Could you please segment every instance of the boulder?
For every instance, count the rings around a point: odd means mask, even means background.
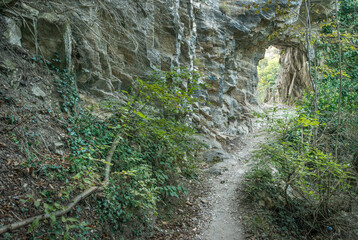
[[[231,158],[229,154],[222,150],[210,150],[203,153],[203,160],[209,163],[215,163],[223,161],[226,159],[227,159]]]

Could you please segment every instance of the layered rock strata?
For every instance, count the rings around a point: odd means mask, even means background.
[[[288,52],[282,60],[283,67],[282,77],[285,87],[281,89],[283,94],[299,94],[302,87],[307,87],[303,80],[302,70],[305,62],[304,53],[298,53],[300,43],[296,39],[296,33],[286,26],[298,22],[303,8],[302,0],[293,1],[281,0],[277,1],[225,0],[66,0],[41,1],[27,0],[25,1],[5,1],[1,6],[1,16],[7,24],[6,40],[26,49],[35,55],[40,55],[62,68],[66,68],[76,75],[77,86],[91,97],[114,97],[120,93],[116,91],[129,88],[137,76],[142,77],[156,69],[169,70],[175,67],[185,67],[192,70],[196,69],[203,73],[203,80],[213,86],[198,94],[212,104],[200,107],[200,111],[193,119],[201,124],[203,131],[220,139],[248,132],[250,128],[250,110],[256,106],[257,66],[259,60],[263,58],[265,49],[271,45],[288,48]],[[298,61],[300,65],[286,73],[285,65],[289,63],[293,67]],[[316,4],[328,9],[330,1],[316,1],[325,5]],[[5,2],[12,2],[11,6],[6,5]]]

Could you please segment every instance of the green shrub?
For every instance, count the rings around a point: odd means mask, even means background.
[[[247,178],[246,191],[249,199],[259,205],[268,217],[259,229],[269,235],[272,228],[265,227],[273,223],[275,227],[275,231],[279,236],[288,237],[303,235],[307,236],[327,233],[327,227],[336,231],[348,231],[349,227],[355,227],[354,212],[351,206],[356,204],[357,198],[354,188],[356,179],[352,174],[349,165],[338,161],[329,153],[325,153],[312,144],[315,128],[326,126],[314,119],[302,114],[285,120],[278,119],[274,128],[268,129],[280,138],[263,145],[257,153],[256,167],[252,169]]]
[[[157,203],[168,203],[169,200],[182,198],[187,192],[183,178],[196,178],[196,156],[201,147],[192,136],[196,132],[195,127],[186,120],[194,112],[193,103],[200,101],[194,97],[196,91],[205,86],[198,83],[200,75],[196,72],[190,72],[183,68],[167,72],[156,71],[146,79],[137,79],[130,91],[124,93],[126,101],[108,100],[87,109],[79,108],[78,94],[73,84],[74,76],[47,63],[51,70],[60,77],[57,81],[57,88],[62,98],[62,110],[66,113],[63,120],[68,122],[68,146],[71,152],[68,158],[73,164],[65,171],[61,171],[58,177],[66,182],[66,186],[59,194],[61,202],[66,202],[74,193],[102,183],[107,164],[105,159],[116,136],[120,136],[120,142],[113,156],[109,183],[105,190],[104,195],[97,200],[97,206],[92,206],[99,220],[106,224],[112,232],[113,238],[118,238],[125,234],[135,237],[140,236],[153,221],[157,212]],[[70,238],[74,236],[80,236],[79,228],[68,228],[65,222],[58,221],[54,227],[57,233],[61,232]],[[109,117],[105,120],[101,120],[91,113],[93,109],[108,113]],[[124,227],[129,223],[135,228],[128,230]],[[42,230],[33,233],[41,234]],[[88,234],[87,228],[83,235]],[[49,196],[47,201],[52,202]]]
[[[192,104],[200,100],[193,97],[195,93],[201,86],[198,82],[199,74],[195,72],[190,72],[185,69],[179,69],[169,72],[155,72],[145,80],[138,79],[131,90],[125,93],[127,98],[126,103],[113,100],[103,102],[100,106],[103,111],[108,111],[114,115],[105,121],[100,121],[89,113],[83,112],[70,120],[72,124],[68,129],[71,136],[70,143],[73,152],[72,157],[74,162],[73,171],[77,173],[86,173],[88,182],[98,182],[103,174],[106,164],[104,159],[108,152],[115,137],[119,134],[122,138],[112,160],[110,181],[105,193],[105,197],[99,201],[98,210],[101,220],[109,225],[116,234],[121,232],[125,223],[130,222],[138,222],[138,234],[143,230],[142,228],[153,220],[153,216],[157,211],[157,203],[166,201],[171,198],[179,198],[187,192],[182,182],[182,177],[195,178],[196,154],[201,147],[192,137],[195,132],[194,126],[187,123],[187,118],[194,110]]]
[[[113,233],[113,238],[120,238],[122,233],[128,234],[133,237],[141,235],[143,230],[151,224],[157,212],[157,202],[165,203],[174,198],[179,198],[188,193],[182,179],[196,177],[196,156],[201,147],[192,136],[196,132],[194,126],[187,121],[189,116],[195,111],[193,103],[200,101],[193,96],[201,88],[205,86],[198,83],[200,75],[182,68],[167,72],[157,71],[145,79],[137,79],[130,91],[124,93],[126,101],[118,101],[113,98],[87,109],[81,108],[75,82],[75,76],[64,69],[60,69],[50,62],[40,57],[33,58],[47,67],[54,73],[57,90],[61,97],[62,120],[67,122],[69,156],[68,160],[73,162],[69,168],[56,173],[56,177],[67,182],[61,192],[55,195],[61,196],[58,203],[53,201],[53,196],[47,196],[47,201],[61,206],[59,202],[67,202],[74,193],[102,183],[107,163],[105,159],[115,138],[120,135],[120,142],[112,158],[110,179],[103,196],[97,200],[98,205],[93,207],[98,219],[107,225]],[[57,221],[52,230],[58,234],[63,233],[68,238],[81,236],[81,228],[85,229],[82,236],[88,235],[88,227],[80,225],[76,229],[67,225],[66,221]],[[102,121],[91,113],[95,109],[101,112],[109,113],[110,117]],[[124,226],[130,222],[134,229],[126,230]],[[34,236],[41,235],[43,231],[36,231],[33,227]],[[105,229],[98,229],[101,233]],[[39,225],[35,222],[37,230]],[[53,175],[52,171],[47,174]]]

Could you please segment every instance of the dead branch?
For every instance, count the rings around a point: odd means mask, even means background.
[[[39,221],[43,220],[48,219],[52,216],[58,217],[66,214],[78,204],[82,200],[94,193],[94,192],[103,191],[108,183],[109,179],[111,162],[115,151],[118,145],[121,138],[119,134],[118,134],[113,142],[110,150],[106,158],[106,162],[105,177],[102,185],[98,186],[94,186],[86,190],[72,199],[70,203],[61,210],[56,211],[51,213],[38,215],[33,217],[28,218],[22,221],[17,222],[4,226],[0,228],[0,234],[20,228],[32,223],[34,220],[38,219]]]
[[[1,228],[0,229],[0,234],[4,233],[8,231],[14,230],[27,225],[31,223],[35,220],[38,219],[39,221],[42,220],[50,218],[50,216],[54,216],[56,217],[61,216],[69,212],[73,207],[77,205],[77,203],[91,194],[101,189],[101,190],[105,189],[102,187],[96,186],[88,189],[82,193],[78,195],[72,200],[70,204],[69,204],[62,210],[56,211],[52,213],[39,215],[34,217],[28,218],[22,221],[16,222],[12,224],[7,225]]]
[[[105,160],[107,165],[106,164],[105,174],[104,183],[108,183],[110,174],[110,166],[112,165],[111,162],[114,153],[118,145],[121,138],[118,134],[112,144],[111,148]]]
[[[11,131],[12,131],[16,128],[25,123],[34,115],[31,114],[29,115],[21,120],[21,121],[9,129],[2,129],[0,132],[0,134],[4,134],[2,133],[6,134]]]

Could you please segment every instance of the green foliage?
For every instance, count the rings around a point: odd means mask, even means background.
[[[121,140],[112,160],[110,182],[105,191],[105,197],[99,201],[97,210],[100,215],[100,219],[113,229],[115,235],[124,231],[123,224],[130,222],[138,222],[137,234],[140,234],[141,230],[157,211],[157,203],[166,201],[172,198],[179,198],[188,192],[181,182],[182,177],[195,178],[196,154],[200,147],[191,136],[195,133],[193,126],[188,125],[186,119],[194,111],[193,103],[199,101],[193,96],[199,88],[205,87],[198,83],[199,74],[195,72],[190,72],[185,69],[178,69],[170,72],[155,72],[145,80],[138,79],[133,87],[129,92],[125,92],[127,99],[125,103],[113,100],[106,101],[95,107],[102,111],[111,112],[112,116],[105,120],[100,121],[89,112],[83,111],[73,117],[68,118],[71,125],[67,128],[70,136],[69,142],[72,152],[70,158],[73,162],[72,171],[76,174],[73,178],[73,188],[83,189],[101,181],[106,164],[105,159],[115,137],[120,134]]]
[[[358,2],[354,0],[341,0],[338,14],[332,14],[330,18],[323,20],[320,34],[314,37],[304,35],[311,32],[311,29],[304,29],[298,24],[294,25],[286,24],[269,36],[269,40],[279,36],[282,32],[290,30],[301,31],[302,37],[301,42],[304,46],[307,37],[310,50],[314,49],[315,58],[311,58],[311,65],[312,79],[316,84],[317,92],[307,94],[297,109],[297,116],[291,119],[277,120],[275,124],[269,131],[280,137],[262,146],[257,155],[257,162],[248,175],[246,187],[248,199],[256,208],[253,215],[250,228],[258,238],[279,239],[298,239],[302,238],[329,239],[344,237],[351,239],[357,239],[357,208],[352,206],[357,206],[357,180],[354,176],[354,167],[357,163],[351,160],[358,147],[358,80],[358,63],[357,39],[358,21],[357,12]],[[287,19],[293,14],[286,8],[298,3],[291,1],[286,2],[274,0],[270,1],[243,3],[242,7],[257,14],[269,11],[271,6],[275,6],[276,15]],[[259,98],[263,98],[264,94],[262,90],[274,84],[277,71],[273,65],[269,69],[267,62],[259,66]],[[320,13],[315,2],[307,7],[314,11],[319,18]],[[342,65],[339,64],[339,42],[342,48]],[[335,17],[338,15],[340,24],[340,33],[339,35]],[[343,78],[342,94],[340,99],[340,74]],[[338,144],[338,156],[332,157],[336,144]],[[343,119],[337,124],[337,111]]]
[[[288,116],[283,119],[275,120],[273,126],[267,130],[280,138],[263,145],[257,153],[257,162],[247,177],[246,191],[249,199],[262,207],[263,215],[262,224],[257,226],[257,233],[263,232],[269,236],[274,231],[277,235],[274,239],[283,239],[302,235],[319,234],[324,234],[329,226],[335,226],[335,231],[348,231],[347,226],[353,226],[355,219],[346,216],[351,214],[350,206],[358,199],[354,190],[356,178],[351,174],[350,165],[334,159],[330,153],[326,153],[313,145],[314,134],[316,128],[325,127],[326,123],[320,123],[317,119],[309,117],[299,111],[298,115]]]
[[[246,201],[253,203],[260,206],[255,208],[251,216],[245,219],[246,224],[248,224],[248,228],[250,233],[256,236],[267,237],[270,239],[284,240],[289,239],[297,239],[301,234],[300,227],[291,211],[288,210],[285,202],[283,189],[277,187],[277,180],[275,180],[274,175],[271,168],[266,165],[256,165],[245,177],[245,181],[244,185],[246,194]]]
[[[310,47],[315,49],[315,58],[311,58],[311,66],[312,78],[317,87],[317,100],[315,93],[308,93],[296,110],[297,114],[291,118],[279,119],[271,122],[275,123],[268,131],[279,137],[262,146],[257,155],[257,161],[247,177],[246,189],[248,199],[260,208],[254,210],[254,215],[250,226],[253,233],[261,236],[265,235],[273,239],[298,239],[302,235],[306,238],[327,239],[333,236],[356,239],[358,233],[351,229],[357,229],[356,207],[357,203],[357,181],[354,168],[356,163],[351,160],[358,146],[358,116],[358,112],[357,51],[357,1],[349,0],[342,0],[338,14],[340,25],[340,39],[338,39],[338,31],[335,16],[324,20],[321,25],[321,32],[316,36],[309,39]],[[341,73],[343,78],[341,103],[339,107],[340,88],[340,77]],[[342,65],[339,64],[339,41],[342,47]],[[337,113],[340,107],[341,125],[337,125]],[[333,157],[337,143],[338,155]]]
[[[357,100],[358,96],[358,63],[357,40],[358,18],[356,10],[358,7],[357,1],[347,0],[341,1],[339,14],[341,42],[342,46],[342,87],[341,110],[342,120],[340,126],[338,154],[340,155],[341,161],[348,163],[355,150],[358,146],[358,137],[351,133],[358,130],[358,104]],[[339,47],[338,34],[335,17],[322,21],[320,34],[314,40],[314,46],[316,50],[316,59],[317,69],[312,68],[313,77],[317,82],[318,90],[317,109],[319,112],[319,121],[326,124],[323,128],[318,128],[318,133],[323,141],[317,143],[332,152],[335,147],[335,133],[338,129],[337,122],[337,114],[338,110],[340,77],[339,60]],[[312,117],[316,115],[314,104],[314,94],[308,94],[304,100],[301,111],[307,115]]]
[[[279,56],[276,56],[270,59],[266,59],[266,58],[260,61],[257,69],[259,81],[257,91],[258,89],[258,99],[262,102],[264,98],[266,93],[266,89],[274,86],[279,75],[281,67],[279,61]]]
[[[147,219],[151,214],[156,213],[156,204],[159,199],[158,192],[157,181],[152,175],[152,171],[149,165],[144,164],[140,164],[141,159],[127,159],[126,163],[132,162],[133,166],[127,171],[115,172],[112,176],[111,183],[106,190],[106,198],[100,202],[100,210],[104,221],[109,221],[115,230],[120,230],[120,224],[132,221],[142,221]]]
[[[110,180],[104,192],[104,196],[97,201],[98,205],[93,208],[100,221],[112,230],[115,239],[123,233],[132,232],[133,236],[139,236],[153,218],[153,214],[157,214],[157,207],[158,201],[165,204],[170,200],[176,198],[180,199],[187,191],[182,181],[183,178],[196,178],[196,155],[200,147],[192,137],[195,132],[194,127],[187,123],[187,118],[194,110],[193,103],[200,101],[192,96],[205,85],[199,84],[199,74],[195,72],[190,72],[183,68],[167,72],[157,71],[144,80],[139,78],[129,92],[123,92],[127,101],[108,100],[87,109],[79,108],[78,94],[76,89],[75,76],[38,56],[33,59],[48,67],[56,77],[57,89],[61,96],[62,100],[61,106],[66,115],[64,120],[68,122],[68,147],[71,152],[68,157],[68,161],[72,162],[70,168],[62,170],[61,166],[51,165],[42,167],[45,174],[63,180],[67,183],[58,194],[44,193],[44,200],[32,200],[36,208],[40,208],[48,214],[60,208],[59,202],[66,202],[74,193],[102,183],[107,163],[105,159],[116,136],[120,135],[121,139],[112,159]],[[51,238],[52,234],[63,235],[65,239],[84,238],[88,232],[86,225],[73,218],[74,221],[65,217],[60,220],[52,216],[49,221],[51,228],[46,236]],[[35,236],[44,236],[39,222],[35,221],[29,229]],[[102,121],[92,113],[93,109],[110,116]],[[123,226],[128,223],[135,223],[136,229],[126,230]]]
[[[58,91],[61,95],[63,99],[62,107],[65,112],[74,112],[77,104],[79,100],[75,83],[75,79],[73,75],[67,72],[66,68],[65,70],[61,71],[60,78],[56,78],[55,81],[56,82]]]
[[[88,238],[90,233],[89,230],[91,229],[86,222],[82,222],[75,218],[71,217],[62,216],[57,218],[52,213],[58,210],[62,210],[63,206],[56,202],[52,204],[48,203],[46,200],[40,199],[34,199],[32,195],[27,195],[25,199],[20,199],[20,202],[24,204],[24,203],[29,202],[33,203],[34,207],[45,213],[50,215],[50,219],[45,221],[41,223],[37,217],[28,228],[28,233],[31,234],[33,239],[56,239],[59,235],[63,236],[63,239],[69,239]],[[42,227],[47,225],[46,230]]]

